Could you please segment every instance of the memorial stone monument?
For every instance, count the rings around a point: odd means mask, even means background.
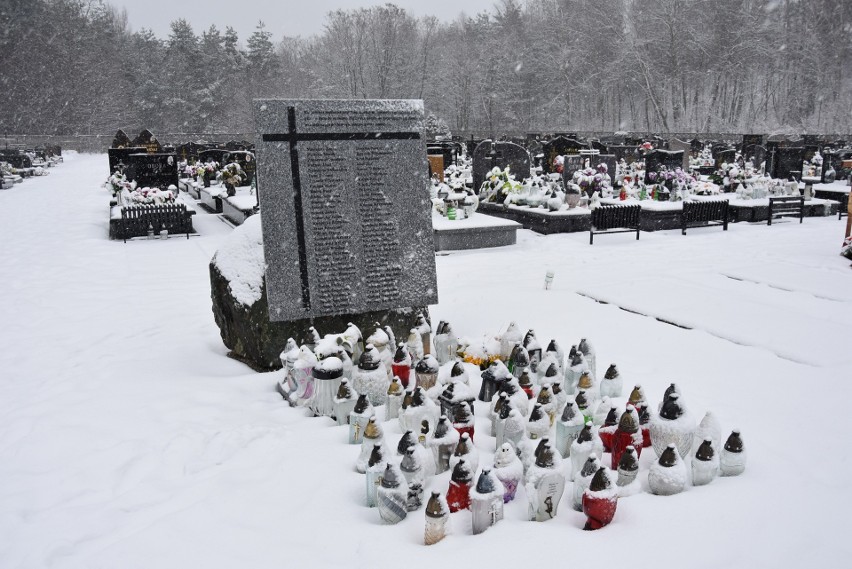
[[[424,111],[422,101],[402,100],[256,100],[253,105],[257,144],[257,184],[260,191],[264,247],[267,266],[266,281],[270,320],[274,322],[411,307],[421,307],[438,302],[425,147],[423,136]]]
[[[472,168],[473,190],[478,193],[490,170],[496,167],[501,169],[510,168],[510,172],[519,183],[530,176],[530,156],[526,149],[514,143],[501,141],[493,142],[487,139],[475,147],[472,156]]]

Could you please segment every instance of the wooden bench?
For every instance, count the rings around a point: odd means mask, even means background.
[[[599,234],[636,232],[636,239],[639,240],[641,209],[641,205],[601,205],[593,210],[591,214],[590,241],[590,245],[593,244],[594,235]]]
[[[782,217],[797,216],[802,224],[804,215],[804,197],[789,196],[783,197],[773,197],[769,198],[768,225],[771,225],[774,217]]]
[[[154,234],[158,235],[163,230],[167,230],[169,234],[175,234],[186,233],[188,240],[189,234],[194,231],[192,223],[192,216],[195,212],[187,209],[185,204],[176,204],[142,205],[134,205],[121,208],[121,218],[116,221],[112,238],[117,239],[122,239],[126,242],[128,238],[147,236],[149,227],[153,229]]]
[[[691,201],[683,203],[682,222],[682,235],[686,235],[688,227],[722,226],[725,232],[728,228],[728,212],[729,202],[726,200],[715,200],[713,201]]]

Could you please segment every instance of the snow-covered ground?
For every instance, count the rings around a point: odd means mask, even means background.
[[[852,546],[846,535],[851,502],[848,405],[852,398],[852,269],[838,254],[845,224],[834,217],[775,224],[732,224],[728,233],[716,228],[666,232],[603,236],[589,247],[586,234],[543,236],[520,230],[516,247],[444,254],[437,258],[440,304],[432,308],[432,321],[449,320],[460,337],[501,333],[511,320],[535,330],[542,344],[555,337],[566,350],[584,335],[597,347],[599,372],[616,362],[628,387],[641,382],[655,407],[668,383],[677,381],[695,418],[714,410],[726,435],[739,426],[750,456],[746,473],[666,498],[644,493],[620,500],[613,524],[597,532],[580,531],[586,517],[570,509],[570,485],[554,521],[527,522],[524,490],[507,508],[506,519],[480,536],[471,536],[469,512],[452,514],[453,535],[433,547],[422,546],[424,515],[418,510],[397,526],[382,525],[377,511],[363,506],[365,478],[353,470],[359,447],[346,445],[346,429],[287,407],[273,388],[279,373],[257,374],[227,357],[211,313],[207,264],[231,227],[201,210],[193,221],[201,237],[123,243],[107,241],[108,194],[100,185],[108,173],[105,155],[69,155],[63,164],[0,195],[0,568],[62,567],[85,568],[482,567],[629,565],[635,567],[846,567]],[[483,464],[489,465],[494,446],[480,405],[475,439]],[[400,428],[388,422],[384,427],[394,447]],[[542,287],[547,269],[556,272],[552,290]],[[644,479],[653,453],[647,448],[641,459]],[[446,491],[447,474],[426,485]]]

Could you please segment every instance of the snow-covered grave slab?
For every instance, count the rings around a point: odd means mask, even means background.
[[[441,215],[433,214],[432,221],[436,251],[445,251],[475,249],[513,245],[516,243],[516,232],[522,225],[514,221],[496,218],[478,213],[474,213],[471,217],[461,220],[450,220]]]
[[[255,213],[255,209],[257,205],[257,198],[255,195],[243,194],[223,198],[222,207],[222,212],[223,216],[236,225],[240,225],[249,217]]]
[[[673,497],[651,496],[646,475],[653,452],[642,452],[638,494],[620,500],[612,524],[597,532],[582,532],[585,516],[571,509],[572,484],[568,483],[555,519],[530,523],[523,486],[497,525],[474,537],[468,510],[450,514],[451,534],[437,545],[423,546],[425,518],[422,508],[394,526],[382,524],[377,511],[364,505],[365,477],[353,469],[360,448],[346,444],[349,430],[285,405],[275,389],[282,372],[258,374],[227,358],[210,310],[209,260],[232,229],[211,214],[195,216],[200,237],[118,247],[105,240],[103,173],[107,156],[67,153],[64,167],[0,193],[0,312],[0,418],[0,566],[14,567],[163,569],[257,567],[379,567],[398,562],[415,566],[508,567],[528,565],[538,543],[565,545],[572,566],[598,566],[617,543],[637,568],[659,567],[663,553],[689,567],[844,567],[848,559],[846,512],[851,495],[842,475],[848,468],[843,442],[852,392],[848,329],[852,275],[848,261],[837,255],[844,225],[829,217],[776,226],[731,225],[728,232],[658,232],[641,237],[614,235],[589,248],[585,234],[541,235],[519,229],[517,246],[469,251],[436,258],[441,303],[430,308],[431,321],[450,320],[459,338],[501,333],[512,319],[534,330],[543,343],[555,337],[566,350],[582,336],[594,340],[599,368],[617,362],[626,389],[640,382],[655,405],[670,382],[677,381],[694,415],[711,409],[725,428],[740,427],[749,450],[748,470],[736,478],[721,478]],[[486,468],[495,449],[486,405],[476,405],[475,450]],[[443,473],[423,489],[446,493],[450,473]],[[388,422],[384,436],[395,442],[402,434],[396,422]],[[52,204],[35,216],[21,216],[35,201]],[[601,296],[618,304],[602,304],[578,293]],[[551,290],[543,288],[548,269],[555,274]],[[476,366],[465,365],[477,392]],[[656,318],[693,326],[689,330]]]
[[[434,274],[434,244],[431,230],[426,153],[422,130],[424,118],[423,103],[418,100],[269,100],[254,101],[254,115],[257,138],[257,181],[263,224],[269,316],[272,321],[290,321],[322,315],[355,314],[402,307],[423,306],[438,300]]]

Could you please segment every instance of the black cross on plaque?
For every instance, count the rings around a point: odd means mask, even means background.
[[[296,108],[291,105],[288,109],[288,133],[282,134],[264,134],[261,139],[265,142],[288,142],[289,146],[293,186],[294,208],[296,219],[297,242],[299,251],[299,263],[303,306],[306,310],[310,310],[311,306],[304,223],[302,192],[297,145],[298,141],[362,141],[385,140],[415,140],[421,138],[421,132],[371,132],[349,133],[298,133],[296,125]]]

